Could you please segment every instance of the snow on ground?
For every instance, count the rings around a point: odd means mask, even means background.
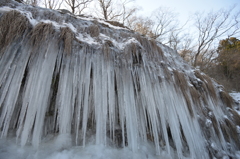
[[[44,141],[37,149],[30,145],[27,145],[23,147],[17,144],[15,138],[9,138],[6,140],[0,138],[0,159],[17,159],[15,158],[22,159],[80,159],[78,158],[85,159],[159,159],[157,158],[166,159],[172,159],[165,151],[162,151],[161,155],[155,155],[154,146],[150,143],[146,143],[139,147],[139,152],[133,152],[130,148],[126,147],[121,149],[108,146],[96,145],[93,142],[85,146],[87,147],[79,146],[71,146],[68,135],[63,135],[56,137],[50,135],[44,139]],[[191,159],[189,158],[185,157],[182,159]]]
[[[238,101],[240,104],[240,92],[234,92],[230,93],[230,94],[234,100]]]
[[[239,103],[237,107],[235,109],[238,113],[240,116],[240,92],[233,92],[228,94],[230,94],[230,97],[231,95],[233,99],[238,103]],[[240,126],[238,130],[239,130],[240,133]]]

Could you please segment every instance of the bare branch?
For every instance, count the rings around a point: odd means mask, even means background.
[[[215,40],[221,37],[226,36],[230,37],[231,36],[235,35],[240,32],[239,23],[240,25],[239,18],[240,12],[236,13],[238,14],[232,15],[233,13],[234,7],[232,7],[227,10],[222,9],[216,12],[210,12],[204,15],[204,13],[198,14],[200,13],[196,13],[194,17],[195,19],[195,25],[197,29],[198,33],[198,45],[197,50],[195,54],[193,66],[197,66],[198,57],[205,52],[208,52]]]
[[[169,39],[170,36],[173,40],[173,35],[176,34],[177,31],[182,29],[182,27],[179,27],[179,22],[177,18],[177,13],[176,13],[172,11],[168,8],[162,7],[160,7],[152,13],[152,17],[154,22],[155,22],[153,29],[153,37],[151,38],[157,39],[162,42],[165,41],[165,43],[170,43],[168,42],[172,40]],[[174,31],[175,33],[173,33]]]
[[[93,0],[64,0],[64,2],[68,5],[66,6],[70,7],[72,13],[75,14],[77,14],[75,13],[81,14],[83,10],[87,8],[88,6]]]
[[[60,9],[61,4],[62,6],[63,0],[44,0],[44,2],[43,3],[46,8],[53,9]]]
[[[130,8],[126,6],[131,2],[133,2],[133,0],[121,0],[117,1],[109,0],[98,0],[99,7],[98,5],[100,16],[106,20],[112,20],[117,21],[123,23],[123,24],[127,22],[129,18],[133,16],[138,10],[138,8],[136,7],[132,7]],[[99,14],[98,15],[99,17]]]

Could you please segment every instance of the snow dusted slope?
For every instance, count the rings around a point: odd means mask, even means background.
[[[240,102],[240,93],[238,92],[239,93],[233,92],[229,94],[233,97],[233,98],[235,101]]]
[[[140,35],[114,22],[108,22],[90,17],[76,16],[46,9],[22,5],[11,1],[6,2],[0,2],[0,124],[1,129],[0,152],[0,158],[79,158],[131,158],[215,158],[228,157],[237,158],[239,154],[240,143],[239,134],[240,117],[234,109],[234,104],[230,96],[216,83],[205,75],[186,64],[175,51],[155,41]],[[11,143],[16,139],[16,144]]]
[[[234,92],[230,93],[231,97],[235,100],[235,109],[238,113],[240,116],[240,92]],[[239,133],[240,131],[240,126],[239,128]]]

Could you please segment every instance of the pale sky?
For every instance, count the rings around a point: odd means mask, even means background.
[[[188,15],[191,14],[195,13],[197,11],[201,11],[199,12],[205,11],[218,10],[222,8],[228,8],[234,5],[236,5],[236,6],[235,10],[239,10],[240,12],[240,0],[135,0],[135,4],[139,5],[142,9],[140,12],[142,15],[146,15],[150,16],[151,12],[161,6],[163,7],[167,7],[176,12],[179,13],[179,18],[180,20],[185,19],[183,20],[187,19]]]

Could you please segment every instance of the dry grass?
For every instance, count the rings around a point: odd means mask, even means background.
[[[33,28],[29,34],[30,34],[30,40],[31,44],[33,47],[33,48],[37,49],[42,44],[43,44],[49,40],[49,38],[53,37],[54,33],[54,28],[52,24],[50,23],[45,23],[41,22],[39,23]]]
[[[200,79],[202,81],[204,81],[204,78],[199,71],[195,71],[195,73],[194,73],[196,77]]]
[[[153,49],[153,51],[156,51],[159,56],[160,54],[161,59],[159,60],[162,60],[164,58],[162,49],[158,46],[156,41],[152,39],[150,40],[149,40],[151,45]]]
[[[124,60],[125,62],[126,60],[127,64],[131,64],[129,65],[133,64],[133,57],[135,53],[136,55],[136,49],[137,51],[136,46],[134,43],[129,43],[131,44],[126,45],[126,47],[125,47],[123,52]]]
[[[108,23],[114,26],[125,28],[126,28],[123,24],[116,21],[105,21]]]
[[[146,50],[150,53],[152,49],[152,48],[149,41],[146,37],[142,36],[139,34],[135,34],[135,38]]]
[[[5,13],[2,17],[1,15],[0,24],[0,49],[5,50],[7,46],[15,40],[21,37],[22,37],[26,30],[28,30],[31,26],[27,18],[19,12],[17,11],[12,11]]]
[[[71,54],[72,50],[72,43],[75,38],[74,34],[70,28],[66,27],[62,27],[60,31],[61,31],[60,36],[60,41],[62,40],[64,43],[64,52],[68,54]]]
[[[234,143],[235,141],[236,146],[240,147],[238,146],[240,146],[238,135],[235,124],[232,123],[229,119],[225,119],[223,124],[222,122],[221,124],[221,128],[225,139],[229,142],[232,140]]]
[[[236,125],[234,124],[233,123],[233,122],[228,119],[224,119],[224,121],[220,122],[219,127],[220,125],[220,129],[224,137],[224,138],[226,141],[231,143],[231,141],[235,143],[239,148],[240,144],[237,131],[236,129]],[[220,137],[219,134],[219,130],[217,124],[216,118],[214,118],[216,117],[212,118],[212,122],[215,130],[217,133],[218,137]]]
[[[225,140],[228,142],[230,141],[229,135],[228,132],[227,127],[225,123],[221,123],[220,126],[222,132]]]
[[[203,83],[202,86],[203,88],[206,92],[207,93],[209,94],[215,103],[216,106],[217,100],[217,95],[211,79],[211,78],[205,75],[200,75],[202,74],[198,71],[195,71],[195,76],[200,79]],[[207,99],[204,99],[204,103],[206,100]],[[204,98],[206,98],[205,96]]]
[[[208,91],[205,80],[204,79],[204,78],[199,71],[195,71],[195,73],[194,73],[197,78],[198,78],[202,81],[200,87],[197,88],[200,92],[202,94],[202,98],[205,105],[207,104],[207,98],[205,94],[206,92],[207,94],[207,89]]]
[[[107,40],[106,39],[104,44],[110,47],[114,47],[114,44],[111,42],[113,41]]]
[[[105,60],[110,59],[110,55],[111,49],[112,48],[109,48],[114,46],[112,42],[110,40],[106,40],[104,44],[102,46],[102,51],[104,55]]]
[[[119,37],[125,39],[129,37],[130,36],[132,36],[128,33],[123,31],[119,33]]]
[[[99,27],[96,25],[92,25],[87,28],[89,30],[87,32],[89,33],[91,37],[98,37],[100,33]]]
[[[235,142],[239,141],[238,136],[237,129],[236,131],[236,126],[237,125],[233,124],[233,122],[228,119],[225,119],[225,120],[226,125],[229,129],[228,133],[229,131],[229,136],[234,140],[232,141],[237,141]]]
[[[202,96],[201,100],[202,99],[204,105],[208,106],[208,101],[209,103],[208,99],[208,97],[209,99],[208,94],[204,93],[202,93],[201,98]],[[204,88],[206,88],[205,84],[204,83]]]
[[[142,49],[138,44],[132,43],[131,42],[130,49],[129,47],[131,54],[132,64],[135,65],[141,64],[143,63],[142,54]]]
[[[218,137],[220,137],[219,126],[218,127],[218,122],[215,116],[214,115],[210,117],[213,125],[213,127]]]
[[[189,112],[192,117],[194,116],[193,111],[191,104],[191,102],[190,98],[187,93],[188,87],[188,83],[187,85],[186,79],[183,73],[179,72],[175,70],[173,70],[174,77],[175,81],[176,87],[180,87],[182,93],[185,99]]]
[[[190,98],[187,93],[185,89],[184,91],[182,91],[184,97],[188,108],[189,114],[190,112],[191,117],[194,117],[194,115],[192,107]]]
[[[58,13],[54,12],[52,12],[44,11],[42,16],[41,19],[44,19],[57,22],[57,23],[61,23],[65,21],[65,17],[64,19],[62,15],[61,17]]]
[[[234,110],[230,109],[230,113],[232,114],[232,117],[234,121],[237,125],[240,125],[240,115]]]
[[[211,78],[205,75],[203,75],[204,79],[208,82],[206,82],[206,86],[208,90],[208,91],[210,94],[215,103],[217,103],[217,95],[214,87],[212,82]]]
[[[149,40],[145,37],[138,34],[136,34],[135,37],[136,40],[141,44],[148,54],[147,54],[151,59],[160,61],[163,60],[164,60],[163,52],[162,50],[157,44],[155,40]]]
[[[188,89],[188,85],[186,81],[186,78],[185,78],[183,73],[176,70],[173,70],[174,77],[176,85],[180,87],[182,91],[187,90]]]
[[[200,95],[197,90],[193,87],[191,87],[189,88],[192,99],[192,101],[194,101],[197,106],[200,107],[201,106],[200,99]]]
[[[163,63],[161,63],[161,67],[163,71],[165,80],[169,83],[173,80],[172,77],[171,72],[169,71],[167,66]]]
[[[220,93],[219,91],[220,97],[222,101],[227,107],[232,108],[233,100],[231,96],[227,93],[225,91],[221,91]]]

